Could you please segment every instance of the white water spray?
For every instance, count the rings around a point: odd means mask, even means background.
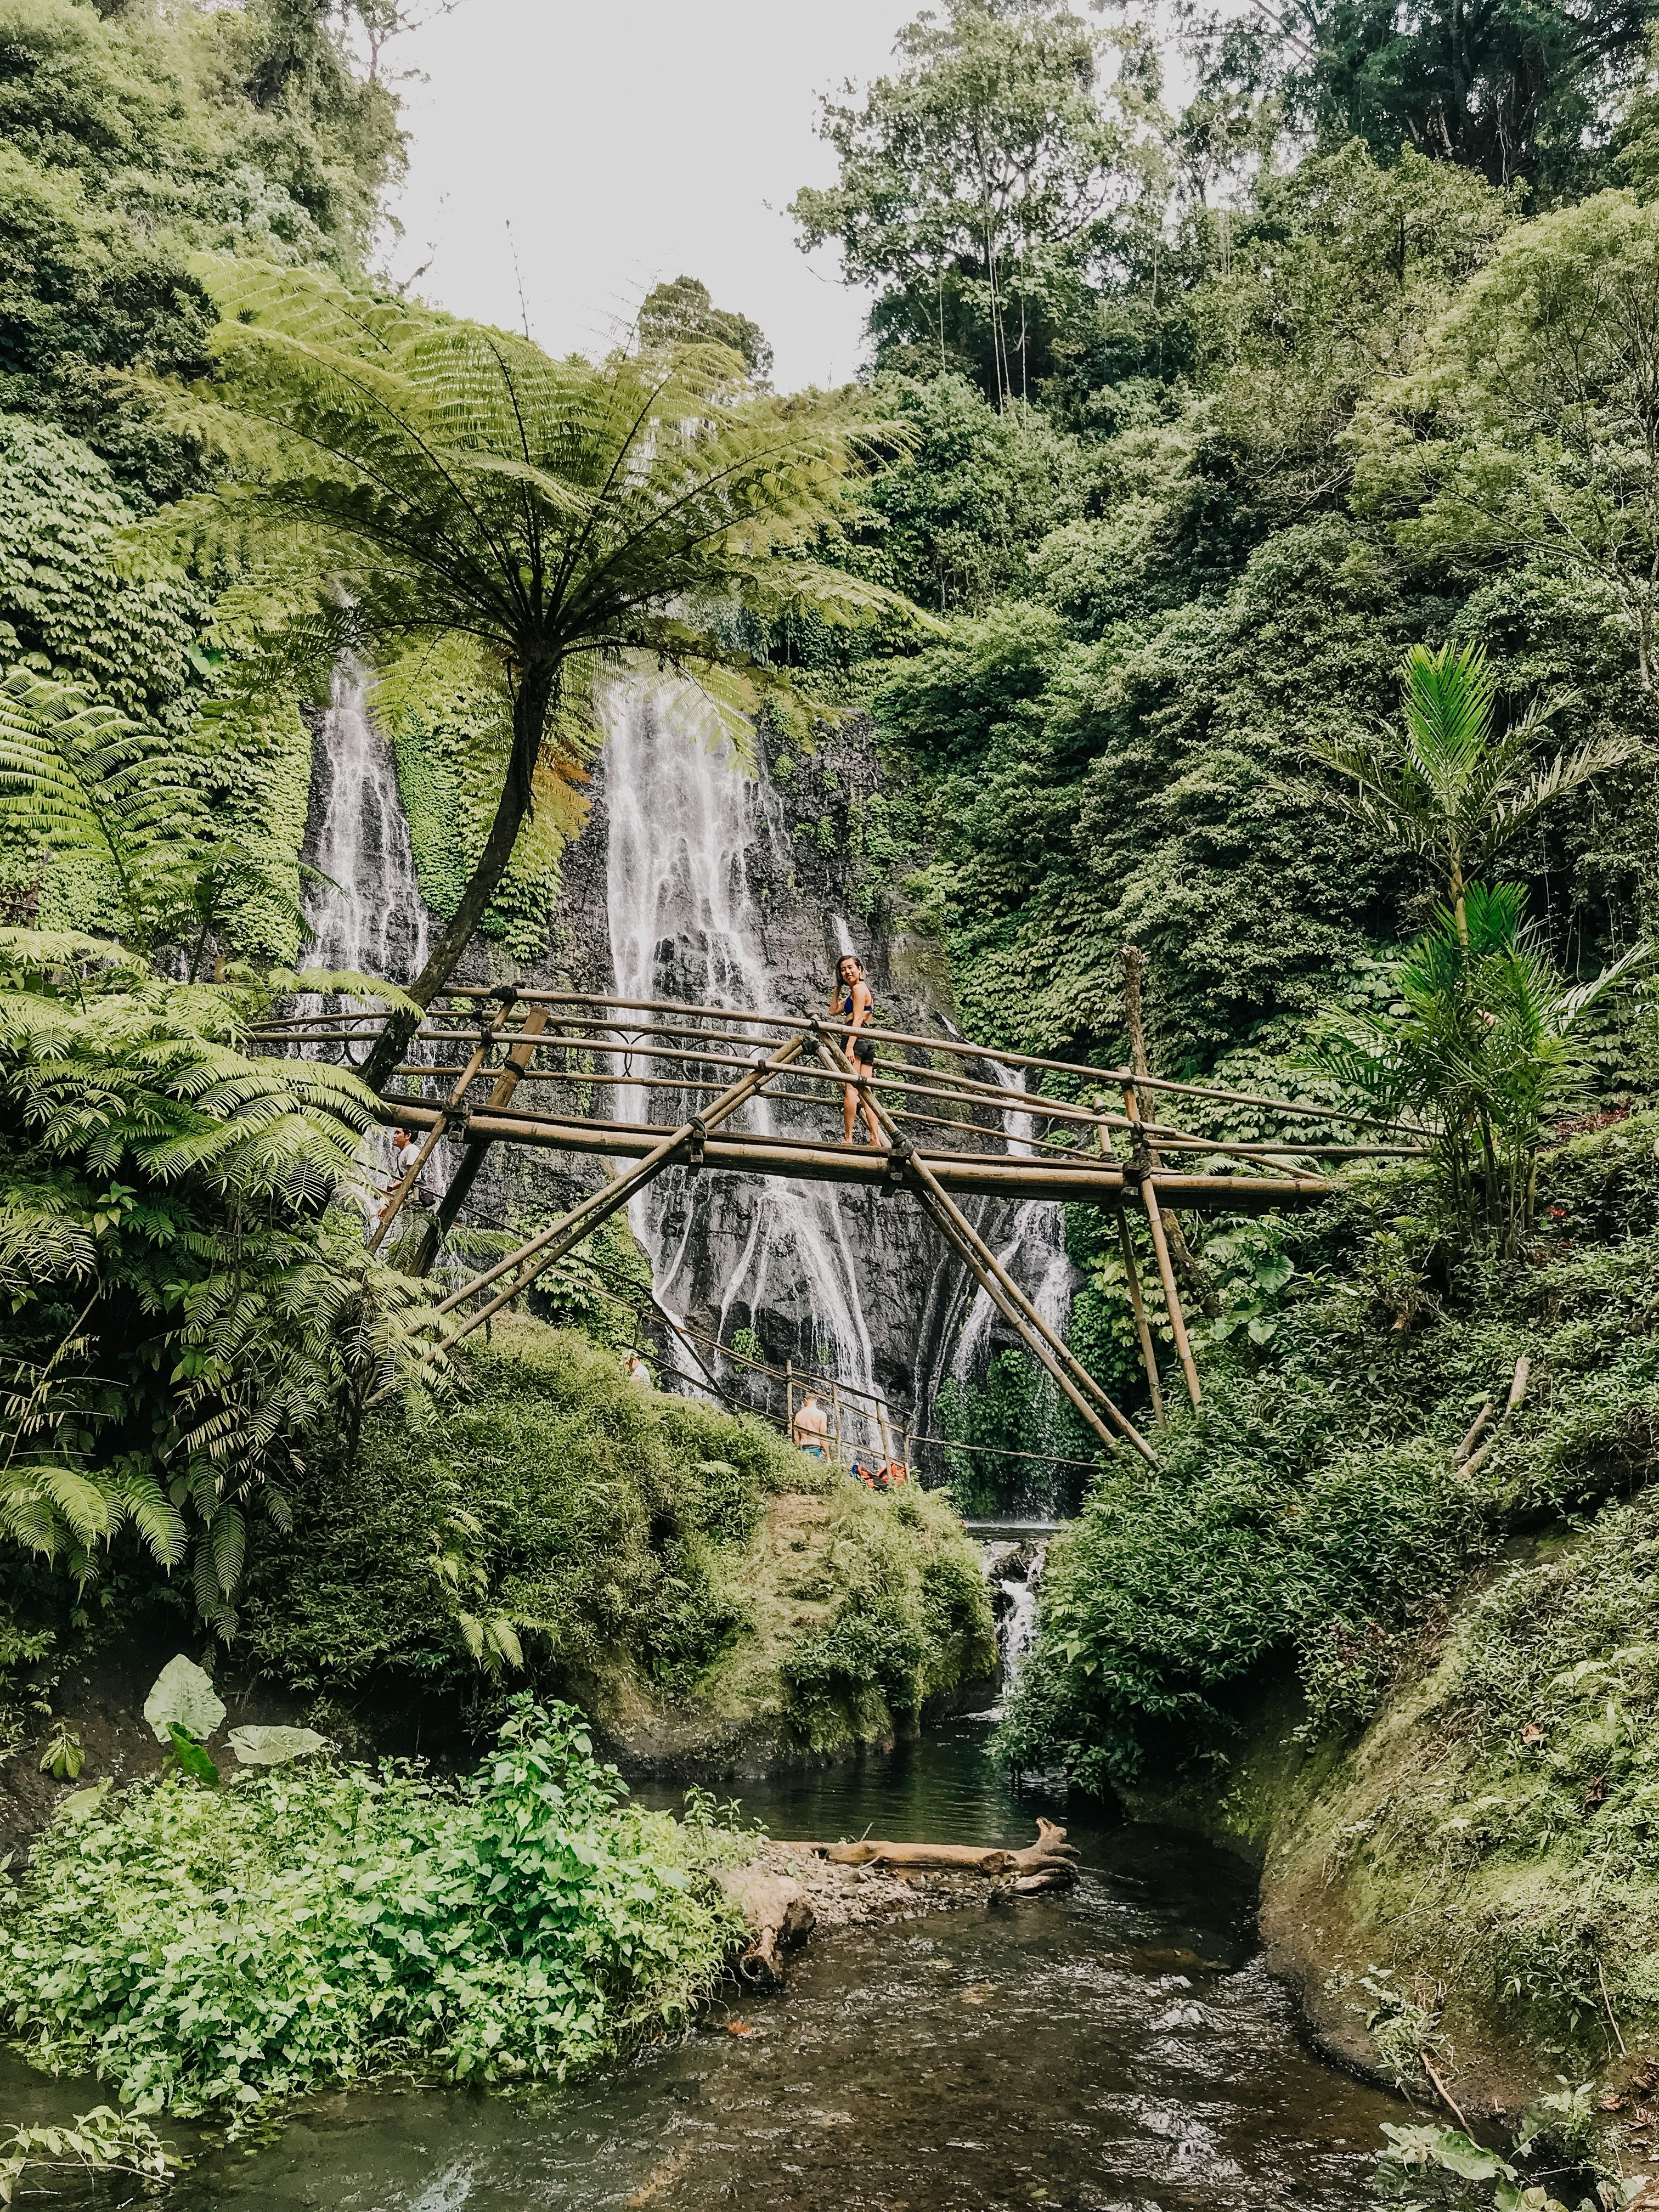
[[[323,720],[325,781],[321,824],[313,863],[328,882],[311,881],[305,903],[305,920],[314,941],[306,958],[315,968],[368,973],[404,984],[414,979],[426,962],[428,941],[428,919],[416,884],[409,829],[402,805],[391,747],[368,718],[366,672],[348,658],[334,672],[331,706]]]
[[[763,1010],[777,1000],[765,915],[750,889],[750,852],[770,846],[781,860],[784,832],[766,785],[743,772],[726,740],[700,732],[694,694],[664,685],[614,690],[606,701],[605,787],[609,825],[607,900],[613,973],[623,999],[683,1000],[742,1012]],[[629,1206],[630,1224],[651,1258],[657,1297],[678,1312],[704,1298],[718,1310],[722,1339],[733,1308],[782,1315],[805,1356],[859,1389],[873,1390],[873,1348],[860,1283],[862,1267],[878,1263],[876,1254],[856,1255],[838,1196],[817,1185],[725,1175],[692,1178],[672,1170]],[[744,1109],[740,1124],[757,1133],[825,1133],[826,1104],[798,1107],[763,1097]],[[697,1097],[643,1089],[618,1094],[618,1111],[632,1120],[673,1122],[697,1107]],[[720,1251],[736,1250],[717,1283],[707,1280],[708,1255],[717,1228]]]

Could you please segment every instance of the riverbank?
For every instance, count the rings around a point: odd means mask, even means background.
[[[293,2212],[322,2203],[357,2203],[367,2212],[618,2212],[647,2205],[655,2212],[842,2212],[848,2203],[903,2203],[915,2212],[1034,2203],[1073,2212],[1155,2202],[1164,2212],[1370,2212],[1372,2156],[1397,2102],[1316,2060],[1302,2044],[1291,2001],[1261,1966],[1247,1875],[1237,1860],[1176,1831],[1101,1821],[1087,1802],[1015,1793],[986,1750],[986,1728],[956,1721],[908,1743],[741,1785],[741,1814],[777,1837],[888,1836],[1026,1844],[1039,1811],[1065,1821],[1084,1853],[1082,1880],[1068,1894],[991,1904],[982,1893],[914,1918],[919,1892],[908,1890],[884,1925],[837,1927],[798,1953],[781,1995],[723,1990],[690,2035],[647,2045],[630,2062],[578,2083],[496,2098],[386,2082],[305,2101],[275,2135],[241,2150],[206,2150],[178,2185],[176,2212]],[[88,2089],[8,2071],[0,2062],[0,2117],[87,2108]],[[644,1791],[653,1804],[678,1802],[663,1782]]]
[[[1239,1738],[1221,1790],[1196,1783],[1125,1793],[1139,1814],[1182,1820],[1247,1856],[1261,1872],[1261,1924],[1268,1960],[1296,1991],[1319,2044],[1342,2061],[1458,2106],[1473,2122],[1510,2122],[1563,2076],[1593,2085],[1604,2154],[1629,2172],[1659,2158],[1658,1886],[1643,1849],[1654,1813],[1653,1753],[1644,1705],[1658,1652],[1652,1640],[1659,1504],[1646,1495],[1604,1510],[1589,1527],[1515,1539],[1424,1632],[1374,1717],[1362,1730],[1320,1731],[1292,1680],[1268,1682],[1239,1703]]]

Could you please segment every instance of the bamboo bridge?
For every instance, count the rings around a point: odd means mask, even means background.
[[[872,1074],[848,1058],[846,1024],[832,1018],[504,986],[450,988],[429,1007],[380,1108],[383,1122],[422,1133],[370,1239],[383,1246],[441,1139],[459,1140],[460,1161],[404,1265],[427,1273],[492,1144],[538,1147],[615,1163],[605,1183],[442,1301],[460,1336],[483,1324],[666,1169],[805,1179],[911,1196],[1108,1452],[1125,1443],[1156,1466],[1152,1448],[1057,1336],[964,1212],[962,1200],[1035,1199],[1102,1206],[1115,1212],[1153,1408],[1162,1413],[1161,1384],[1127,1210],[1144,1214],[1183,1380],[1194,1405],[1202,1395],[1180,1300],[1181,1212],[1245,1214],[1320,1202],[1341,1163],[1419,1155],[1417,1134],[1334,1104],[1294,1102],[1152,1076],[1133,1020],[1134,1065],[1112,1069],[1003,1050],[960,1038],[865,1026],[859,1032],[878,1053]],[[389,1017],[382,1008],[285,1013],[257,1032],[264,1047],[361,1065]],[[884,1140],[846,1143],[837,1126],[848,1091]],[[1216,1135],[1213,1126],[1244,1113],[1267,1132],[1246,1138]],[[791,1131],[744,1124],[757,1101],[789,1117]],[[1356,1141],[1331,1141],[1325,1130],[1354,1124]]]

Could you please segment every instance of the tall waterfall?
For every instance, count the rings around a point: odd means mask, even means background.
[[[724,740],[704,738],[688,694],[661,685],[615,690],[606,702],[607,901],[613,972],[621,997],[696,1001],[742,1012],[787,1002],[767,945],[767,919],[750,890],[751,860],[757,851],[780,862],[775,872],[787,880],[787,842],[773,796],[764,781],[744,775]],[[763,1314],[782,1322],[796,1358],[819,1364],[858,1389],[875,1389],[872,1339],[862,1286],[864,1270],[881,1264],[877,1251],[854,1249],[842,1200],[823,1186],[726,1175],[691,1177],[671,1170],[631,1206],[629,1221],[652,1261],[657,1295],[676,1313],[700,1303],[719,1313],[721,1339]],[[744,1109],[743,1125],[759,1133],[824,1133],[825,1105],[799,1108],[763,1097]],[[637,1121],[678,1121],[700,1102],[680,1092],[638,1091],[623,1110]]]
[[[424,964],[428,951],[428,920],[416,883],[410,841],[390,745],[369,720],[365,672],[348,659],[336,669],[322,732],[321,820],[311,861],[328,882],[310,881],[305,904],[305,921],[314,939],[307,963],[319,969],[356,970],[407,984]]]

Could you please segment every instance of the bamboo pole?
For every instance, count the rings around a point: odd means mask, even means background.
[[[889,1138],[890,1158],[896,1158],[914,1178],[920,1196],[946,1238],[1042,1365],[1111,1453],[1118,1449],[1114,1427],[1156,1468],[1158,1462],[1146,1441],[1057,1337],[946,1192],[926,1161],[902,1139],[878,1097],[874,1083],[861,1080],[847,1058],[819,1027],[817,1048],[820,1060],[860,1086],[878,1121]]]
[[[1088,1165],[1086,1154],[1033,1158],[940,1149],[918,1153],[946,1188],[973,1195],[1117,1204],[1125,1188],[1121,1167]],[[747,1174],[880,1187],[887,1181],[885,1156],[873,1147],[853,1148],[826,1139],[737,1134],[709,1141],[705,1164]],[[469,1136],[610,1158],[641,1158],[658,1143],[662,1125],[599,1121],[584,1117],[546,1115],[523,1109],[499,1116],[479,1109],[468,1118]],[[1159,1180],[1169,1203],[1185,1209],[1249,1212],[1323,1200],[1334,1188],[1327,1178],[1254,1176],[1183,1176],[1165,1172]],[[379,1099],[379,1118],[387,1125],[428,1128],[441,1109],[435,1103],[392,1092]]]
[[[1133,1316],[1150,1391],[1155,1421],[1161,1425],[1164,1419],[1164,1408],[1153,1343],[1127,1215],[1122,1205],[1115,1212]]]
[[[964,1039],[897,1031],[866,1024],[863,1033],[875,1042],[916,1046],[928,1051],[1018,1067],[1044,1069],[1071,1075],[1081,1075],[1113,1086],[1121,1085],[1129,1070],[1110,1069],[983,1046]],[[1300,1103],[1147,1074],[1140,1079],[1150,1089],[1228,1103],[1262,1106],[1289,1115],[1402,1128],[1415,1138],[1423,1133],[1404,1123],[1388,1121],[1366,1110]],[[523,993],[521,998],[540,1003],[603,1006],[622,1010],[705,1017],[721,1010],[701,1009],[687,1002],[635,1000],[550,990]],[[819,1025],[819,1018],[758,1010],[749,1018],[755,1026],[771,1026],[807,1032]],[[459,987],[448,995],[463,998],[488,996],[485,987]]]
[[[484,1161],[489,1139],[469,1139],[461,1159],[433,1218],[427,1223],[409,1270],[414,1276],[423,1277],[430,1272],[445,1234],[453,1224]],[[518,1040],[512,1045],[486,1103],[489,1111],[499,1113],[509,1107],[519,1081],[528,1067],[536,1048],[533,1040],[545,1026],[548,1016],[545,1007],[532,1006],[526,1013]]]
[[[763,1060],[702,1115],[671,1132],[628,1173],[591,1194],[513,1253],[441,1302],[436,1310],[447,1313],[514,1269],[525,1269],[518,1284],[471,1315],[456,1333],[457,1339],[470,1333],[526,1289],[534,1279],[615,1213],[707,1130],[735,1113],[803,1050],[805,1039],[796,1037]]]
[[[410,1164],[392,1191],[367,1247],[371,1253],[378,1251],[415,1188],[422,1169],[447,1129],[451,1117],[461,1107],[475,1078],[485,1062],[510,1010],[511,1000],[504,1000],[472,1054],[461,1071],[448,1097]],[[418,1266],[412,1271],[418,1274],[426,1271]]]
[[[1201,1405],[1201,1386],[1188,1339],[1176,1280],[1172,1245],[1177,1239],[1189,1273],[1194,1266],[1176,1223],[1164,1224],[1158,1191],[1158,1177],[1161,1164],[1158,1151],[1145,1128],[1139,1085],[1148,1069],[1139,988],[1145,957],[1138,946],[1125,945],[1122,951],[1127,1021],[1131,1045],[1131,1079],[1122,1085],[1126,1114],[1132,1122],[1136,1163],[1139,1169],[1140,1194],[1148,1220],[1177,1352],[1191,1402],[1195,1409]]]
[[[1139,1193],[1146,1215],[1175,1343],[1191,1403],[1195,1409],[1201,1404],[1201,1388],[1187,1330],[1167,1235],[1158,1194],[1156,1174],[1149,1160],[1142,1159]],[[1126,1103],[1134,1113],[1135,1091],[1133,1083],[1123,1087]]]

